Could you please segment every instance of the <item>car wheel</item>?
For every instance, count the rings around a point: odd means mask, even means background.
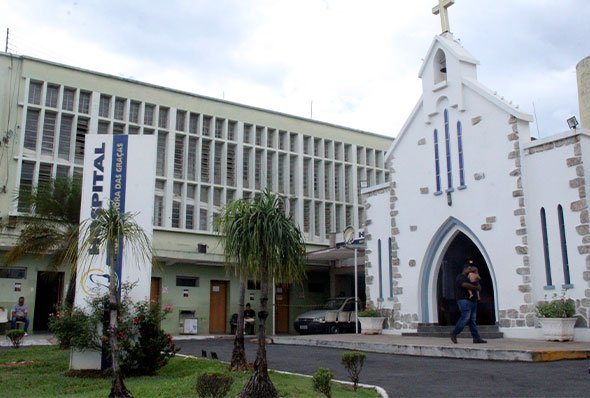
[[[341,332],[339,327],[335,325],[333,327],[332,325],[330,332],[333,334],[340,334],[340,332]]]

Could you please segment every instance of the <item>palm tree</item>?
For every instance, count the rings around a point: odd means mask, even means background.
[[[247,275],[240,275],[241,269],[230,262],[227,262],[226,265],[231,272],[232,270],[240,280],[240,286],[238,310],[238,315],[230,366],[230,371],[245,371],[249,369],[245,352],[244,335],[244,310],[246,283]],[[238,214],[242,213],[247,205],[246,201],[232,201],[223,208],[219,217],[215,221],[219,230],[223,230],[235,220]],[[230,258],[226,255],[226,260]]]
[[[80,216],[81,188],[81,183],[80,179],[57,178],[44,184],[40,184],[38,188],[22,187],[17,197],[20,209],[26,210],[30,213],[18,217],[25,222],[16,244],[7,251],[4,256],[4,265],[11,265],[29,255],[46,258],[48,262],[48,269],[52,271],[65,268],[70,268],[70,282],[65,302],[71,306],[74,302],[77,256],[76,251],[70,249],[77,246]]]
[[[230,371],[244,371],[248,370],[248,365],[245,352],[244,335],[244,308],[246,284],[245,278],[241,278],[240,283],[240,287],[238,311],[238,316],[234,341],[234,346],[232,352],[232,356],[230,364]]]
[[[230,260],[230,264],[238,269],[239,275],[248,275],[259,281],[261,289],[259,319],[258,347],[253,374],[238,396],[242,398],[265,398],[278,397],[278,394],[268,375],[266,352],[266,328],[265,323],[268,316],[268,301],[269,279],[278,283],[300,281],[304,275],[304,261],[305,245],[302,234],[291,218],[285,215],[280,197],[266,190],[251,201],[240,199],[227,205],[223,211],[219,222],[225,256]]]
[[[123,244],[133,257],[144,260],[151,265],[152,253],[152,246],[149,238],[143,229],[134,220],[135,214],[129,212],[121,213],[111,202],[108,208],[101,208],[96,211],[96,217],[91,220],[85,220],[82,225],[81,232],[81,242],[78,249],[79,259],[84,259],[92,246],[100,249],[106,249],[107,264],[111,264],[110,268],[109,289],[109,341],[111,349],[112,375],[112,385],[109,397],[132,397],[131,392],[125,387],[119,359],[120,351],[117,338],[118,334],[118,304],[119,300],[117,278],[115,270],[120,248]]]

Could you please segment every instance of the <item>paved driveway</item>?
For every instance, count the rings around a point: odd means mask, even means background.
[[[590,387],[589,360],[572,360],[537,363],[471,360],[408,356],[389,354],[368,353],[360,379],[361,383],[378,385],[385,389],[391,397],[580,397],[589,396]],[[311,375],[318,367],[327,367],[333,371],[336,379],[348,380],[346,372],[340,363],[341,349],[299,346],[274,345],[270,344],[267,348],[269,368]],[[181,354],[201,356],[201,350],[216,352],[220,360],[230,361],[233,339],[210,339],[177,341]],[[257,344],[247,341],[246,354],[249,361],[254,362]]]

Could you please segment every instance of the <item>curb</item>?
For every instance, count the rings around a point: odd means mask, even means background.
[[[366,384],[358,383],[357,386],[369,389],[373,389],[379,394],[381,398],[389,398],[387,392],[382,388],[378,386]],[[299,376],[308,378],[312,378],[313,376],[297,373],[279,370],[269,369],[274,372],[283,374]],[[177,357],[188,358],[201,359],[205,359],[192,355],[176,354]],[[341,384],[349,385],[353,386],[353,383],[348,381],[344,381],[332,379],[333,382]],[[227,361],[217,361],[219,362],[228,363]]]
[[[585,359],[590,358],[590,350],[578,351],[552,350],[536,350],[516,349],[510,350],[499,348],[488,348],[454,345],[453,347],[443,346],[395,344],[397,343],[381,344],[358,342],[316,340],[304,340],[286,337],[274,337],[273,344],[312,346],[356,350],[379,353],[429,357],[488,360],[501,361],[532,362],[545,362],[569,359]]]
[[[382,388],[378,386],[369,384],[357,383],[357,386],[369,389],[373,389],[383,398],[389,398],[387,392]],[[273,370],[273,372],[284,374],[300,376],[308,378],[312,378],[313,376],[285,371]],[[341,384],[353,386],[354,383],[347,381],[338,380],[332,379],[333,382]]]
[[[550,352],[532,352],[532,362],[546,362],[562,360],[588,359],[590,358],[590,352],[578,351],[552,351]]]

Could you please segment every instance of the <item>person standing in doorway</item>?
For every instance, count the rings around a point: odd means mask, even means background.
[[[251,307],[250,303],[247,303],[244,312],[244,316],[245,330],[246,334],[254,334],[255,312]]]
[[[478,344],[487,343],[487,341],[482,339],[477,328],[476,322],[477,308],[477,299],[478,295],[472,295],[470,299],[470,291],[481,292],[481,287],[479,283],[474,284],[470,282],[468,275],[471,271],[471,268],[469,264],[465,264],[462,273],[458,275],[455,282],[457,303],[461,314],[460,318],[457,322],[450,336],[453,343],[457,344],[457,335],[459,335],[466,325],[468,325],[473,339],[473,343]]]
[[[24,327],[25,337],[28,333],[29,322],[28,315],[28,308],[25,303],[25,299],[21,296],[18,300],[18,303],[12,307],[11,318],[11,328],[16,329],[17,320],[24,322]]]

